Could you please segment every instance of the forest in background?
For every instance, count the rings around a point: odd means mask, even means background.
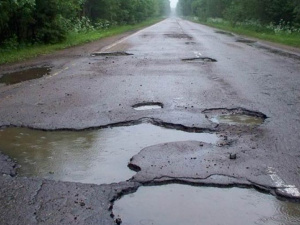
[[[197,17],[198,20],[205,22],[224,23],[224,21],[229,22],[232,27],[239,26],[243,26],[256,31],[267,31],[277,33],[283,32],[289,34],[296,33],[300,34],[300,0],[179,0],[177,7],[177,12],[183,16],[192,16]]]
[[[169,0],[0,0],[0,47],[6,49],[18,48],[18,46],[25,46],[37,44],[51,44],[58,43],[64,40],[69,32],[78,32],[76,33],[98,30],[103,30],[114,26],[140,23],[145,20],[152,17],[157,17],[165,15],[170,12],[170,4]]]

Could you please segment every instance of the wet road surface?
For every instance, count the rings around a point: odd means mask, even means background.
[[[44,216],[53,213],[55,222],[61,220],[62,224],[72,223],[87,224],[87,216],[101,224],[114,224],[113,219],[109,217],[111,203],[129,190],[133,191],[142,185],[182,182],[187,184],[200,185],[255,187],[280,197],[300,199],[300,154],[299,150],[300,126],[300,54],[298,50],[293,50],[222,33],[202,25],[179,19],[171,18],[104,47],[103,45],[89,47],[82,53],[70,50],[58,57],[42,58],[14,65],[2,66],[0,75],[26,68],[48,66],[52,68],[50,74],[41,78],[10,85],[0,84],[0,127],[14,126],[32,128],[55,132],[59,130],[81,130],[91,128],[101,128],[119,125],[132,125],[143,118],[147,118],[164,127],[190,131],[194,128],[216,134],[224,140],[213,145],[195,141],[165,143],[140,149],[139,153],[132,156],[129,167],[136,172],[132,179],[119,184],[107,185],[93,185],[46,180],[39,178],[10,177],[17,166],[6,157],[1,155],[1,173],[8,176],[0,177],[0,200],[5,203],[1,205],[0,221],[4,224],[21,221],[23,215],[32,213],[32,217],[26,217],[31,224],[52,224],[51,217]],[[66,193],[75,193],[78,188],[84,190],[94,189],[96,194],[85,194],[84,199],[96,198],[91,209],[84,207],[75,213],[73,209],[74,196]],[[135,110],[134,106],[143,106],[161,105],[157,109]],[[61,196],[54,192],[46,193],[51,188],[61,190]],[[63,209],[60,214],[55,208],[57,204]],[[20,217],[13,217],[11,213],[17,211]],[[230,123],[230,118],[235,118],[236,123]],[[29,206],[18,210],[21,204]],[[102,53],[118,52],[116,54],[98,54]],[[248,125],[247,121],[256,122]]]

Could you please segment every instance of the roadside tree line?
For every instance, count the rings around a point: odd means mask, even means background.
[[[250,21],[265,25],[271,23],[275,25],[287,25],[300,28],[300,0],[179,0],[177,8],[178,13],[184,16],[197,16],[200,20],[205,21],[210,18],[219,18],[224,19],[231,22],[232,26],[240,22],[248,22]]]
[[[170,5],[169,0],[62,0],[0,0],[0,46],[9,48],[17,46],[20,44],[51,43],[56,43],[65,39],[68,32],[82,32],[94,29],[105,29],[112,26],[138,23],[152,17],[162,16],[170,12]]]

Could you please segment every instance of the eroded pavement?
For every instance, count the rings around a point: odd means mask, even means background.
[[[112,212],[113,202],[124,194],[133,192],[143,185],[154,185],[168,183],[183,183],[196,185],[245,187],[254,188],[294,201],[300,198],[300,169],[299,134],[300,88],[299,51],[284,49],[230,35],[204,26],[179,19],[171,18],[117,41],[109,40],[67,50],[51,56],[46,56],[27,62],[1,67],[1,74],[33,67],[51,66],[51,73],[41,78],[11,85],[0,85],[0,126],[4,129],[11,126],[24,127],[55,132],[59,130],[73,131],[123,126],[141,123],[150,123],[173,129],[178,129],[188,132],[204,132],[216,134],[220,140],[214,144],[189,140],[181,142],[163,143],[141,149],[139,153],[128,158],[129,168],[137,172],[130,180],[112,184],[82,184],[73,182],[53,181],[41,177],[27,178],[16,176],[18,165],[6,156],[0,154],[0,170],[2,174],[0,190],[0,220],[2,224],[115,224]],[[238,115],[234,124],[223,123],[221,119],[230,119],[230,115]],[[154,104],[160,107],[144,110],[135,110],[136,106],[150,106]],[[256,122],[249,125],[247,121]],[[249,117],[243,119],[243,114]]]

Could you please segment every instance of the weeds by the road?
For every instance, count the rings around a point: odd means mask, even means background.
[[[195,22],[201,23],[209,26],[228,31],[243,35],[260,39],[274,42],[295,47],[300,47],[300,29],[295,29],[297,28],[291,26],[283,21],[278,25],[270,24],[266,26],[256,21],[239,22],[233,25],[233,24],[229,22],[219,18],[212,18],[206,19],[208,20],[204,22],[198,20],[198,18],[193,17],[191,20]]]
[[[59,50],[89,42],[97,40],[102,38],[111,36],[123,33],[128,31],[135,30],[152,25],[163,19],[161,18],[154,18],[156,19],[151,19],[141,23],[134,25],[128,25],[113,27],[106,29],[95,30],[95,29],[90,30],[83,33],[72,32],[68,34],[66,40],[60,43],[56,44],[50,44],[48,45],[44,44],[28,46],[16,46],[15,48],[5,49],[0,49],[0,64],[9,63],[20,61],[36,57],[40,55],[48,54],[53,52]]]

